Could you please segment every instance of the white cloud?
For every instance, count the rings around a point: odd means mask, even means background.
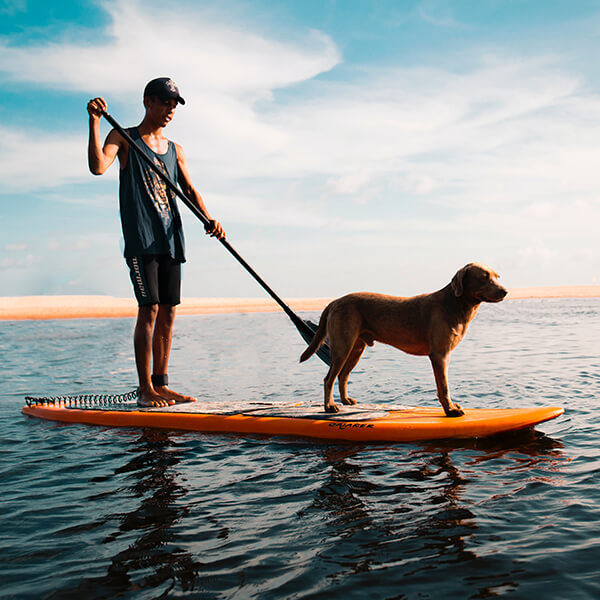
[[[27,192],[38,189],[47,189],[86,179],[90,176],[87,164],[87,150],[86,141],[75,135],[55,134],[43,131],[24,130],[0,125],[0,138],[4,141],[0,145],[0,179],[3,183],[2,192]]]
[[[0,71],[6,80],[32,83],[40,87],[60,91],[68,90],[106,96],[110,110],[115,101],[126,102],[133,107],[140,107],[143,87],[150,78],[167,74],[176,80],[188,102],[184,125],[169,128],[176,140],[179,133],[188,140],[197,140],[186,144],[193,156],[216,155],[223,171],[249,154],[265,155],[287,144],[286,133],[259,117],[253,106],[259,101],[269,101],[274,91],[312,78],[334,67],[340,60],[339,52],[330,38],[316,31],[307,31],[296,40],[283,42],[248,32],[244,27],[235,28],[166,9],[149,11],[133,2],[107,2],[103,5],[114,20],[106,32],[106,40],[99,43],[72,42],[67,39],[31,46],[13,46],[0,37]],[[83,140],[79,137],[17,130],[5,127],[1,131],[4,142],[0,151],[0,178],[10,181],[6,174],[30,174],[23,182],[27,188],[48,187],[88,176]],[[197,129],[189,134],[190,122],[197,122]],[[47,160],[50,151],[54,160]]]
[[[5,41],[0,45],[2,70],[14,81],[28,82],[78,91],[108,91],[115,96],[129,99],[133,93],[139,97],[145,83],[158,74],[171,75],[189,95],[200,97],[205,93],[249,94],[254,99],[268,94],[272,90],[305,80],[330,69],[340,60],[335,44],[326,36],[316,31],[307,31],[302,41],[285,43],[246,32],[244,28],[234,28],[185,15],[178,11],[155,7],[151,11],[136,1],[107,1],[102,4],[113,20],[106,32],[106,41],[97,44],[73,43],[66,40],[30,47],[13,47]]]

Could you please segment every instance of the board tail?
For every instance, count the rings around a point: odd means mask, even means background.
[[[323,344],[326,337],[327,327],[326,328],[327,321],[328,307],[326,307],[321,316],[318,327],[309,345],[300,357],[299,362],[303,362],[309,359]]]

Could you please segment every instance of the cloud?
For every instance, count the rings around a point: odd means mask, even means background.
[[[103,6],[112,19],[101,42],[75,41],[64,39],[16,47],[0,37],[0,73],[5,81],[26,83],[60,93],[67,91],[106,96],[110,107],[128,102],[127,118],[141,106],[141,93],[146,82],[155,76],[168,74],[176,80],[188,102],[186,124],[181,128],[173,127],[174,137],[182,130],[187,134],[192,120],[200,124],[186,139],[198,140],[185,145],[193,156],[216,155],[218,160],[234,167],[241,153],[265,155],[287,144],[285,133],[270,124],[258,114],[254,107],[256,103],[270,101],[275,91],[310,79],[333,68],[341,60],[338,49],[329,37],[317,31],[304,31],[293,39],[284,41],[249,32],[245,26],[236,27],[207,20],[201,16],[157,8],[151,11],[134,2],[105,2]],[[5,175],[30,175],[21,181],[27,189],[43,188],[88,178],[83,140],[79,137],[16,129],[4,126],[1,131],[4,142],[0,151],[0,179],[11,180]],[[54,161],[43,160],[51,147]]]
[[[483,153],[521,142],[527,133],[522,126],[535,126],[540,111],[556,108],[576,90],[577,82],[550,65],[516,60],[483,63],[479,68],[461,75],[437,69],[374,69],[370,74],[360,74],[349,83],[322,83],[318,96],[308,102],[277,107],[266,119],[287,133],[290,142],[280,153],[280,166],[285,169],[285,158],[298,167],[304,162],[307,170],[355,172],[367,168],[395,170],[402,161],[410,159],[413,164],[421,160],[433,161],[442,157]],[[537,128],[537,135],[544,133]]]
[[[43,189],[49,189],[89,178],[89,171],[87,165],[86,142],[79,136],[72,134],[58,134],[37,130],[25,130],[0,125],[0,138],[4,141],[0,146],[0,179],[3,183],[2,188],[3,193],[26,192]]]
[[[254,100],[275,89],[305,80],[330,69],[339,61],[339,53],[330,38],[316,31],[309,31],[297,42],[283,42],[246,32],[244,28],[233,28],[168,9],[155,7],[151,10],[136,1],[106,2],[101,4],[113,20],[105,32],[105,40],[99,43],[72,42],[64,40],[26,47],[13,47],[5,39],[0,45],[1,69],[12,81],[29,82],[54,88],[60,83],[60,89],[87,92],[92,89],[110,91],[114,96],[128,99],[134,94],[140,96],[145,82],[159,74],[170,74],[188,94],[199,97],[206,93],[249,94]]]

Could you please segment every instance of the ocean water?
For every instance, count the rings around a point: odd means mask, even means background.
[[[275,437],[223,435],[66,425],[22,416],[23,396],[123,392],[135,387],[131,319],[28,322],[0,322],[0,587],[1,598],[176,598],[295,599],[324,598],[425,599],[510,598],[577,599],[600,598],[600,299],[570,300],[518,300],[483,306],[451,360],[450,381],[454,399],[468,407],[564,406],[566,414],[533,430],[487,440],[432,442],[412,444],[356,444]],[[305,344],[283,314],[178,317],[170,367],[172,387],[210,401],[321,399],[325,367],[316,357],[301,365],[296,362]],[[378,345],[368,351],[350,379],[350,392],[359,402],[437,405],[430,361]]]

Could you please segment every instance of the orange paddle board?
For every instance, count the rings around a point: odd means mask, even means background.
[[[465,408],[465,415],[457,418],[447,418],[440,407],[410,407],[380,404],[358,405],[350,407],[340,406],[341,413],[328,414],[323,411],[322,405],[294,402],[276,404],[256,402],[238,406],[199,402],[164,408],[142,409],[131,403],[101,408],[97,406],[68,406],[63,403],[32,402],[21,410],[26,415],[54,421],[114,427],[141,427],[204,432],[297,436],[322,439],[367,442],[408,442],[439,439],[462,438],[481,438],[531,427],[559,416],[565,411],[559,407],[489,409]]]

